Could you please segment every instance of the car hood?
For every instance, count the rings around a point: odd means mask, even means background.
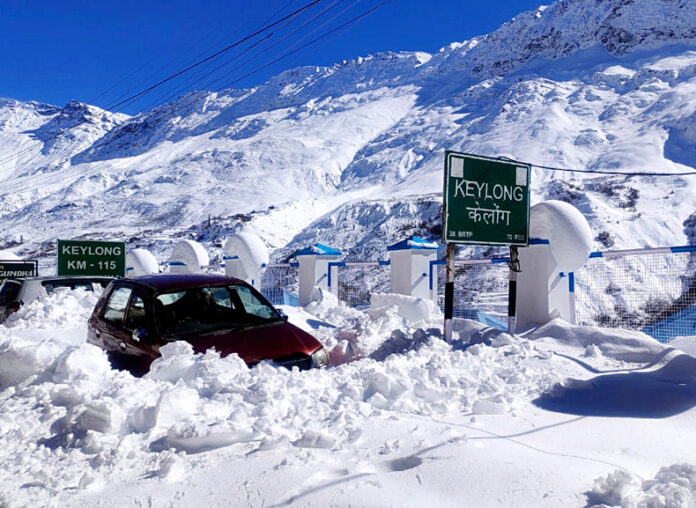
[[[279,359],[299,354],[309,355],[321,347],[321,343],[311,335],[286,321],[245,329],[241,331],[229,332],[225,331],[218,333],[195,337],[183,338],[193,346],[195,352],[202,353],[209,349],[216,349],[223,357],[233,353],[238,354],[247,364],[252,365],[264,360]]]

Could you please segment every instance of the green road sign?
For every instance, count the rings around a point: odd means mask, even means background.
[[[125,242],[112,242],[65,240],[58,240],[58,275],[74,275],[111,276],[122,277],[125,273]]]
[[[443,241],[449,243],[528,246],[530,166],[526,164],[454,152],[446,151],[445,156],[443,231]]]
[[[38,275],[38,263],[34,260],[0,260],[0,281],[6,278],[21,278],[34,277]]]

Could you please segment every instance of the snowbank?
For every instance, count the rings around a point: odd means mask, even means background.
[[[589,506],[650,506],[666,508],[681,508],[694,506],[696,502],[696,466],[689,464],[676,464],[660,469],[653,479],[642,481],[634,475],[624,471],[618,470],[604,477],[596,479],[592,490],[588,494]]]
[[[243,448],[245,454],[264,453],[271,457],[324,452],[332,454],[360,449],[364,433],[394,419],[423,418],[433,422],[465,416],[472,419],[504,415],[512,419],[531,402],[565,380],[565,374],[549,366],[556,359],[547,351],[553,343],[588,353],[597,361],[612,354],[619,358],[653,357],[663,346],[650,344],[639,334],[622,334],[575,328],[558,321],[537,330],[528,337],[513,337],[469,320],[454,321],[455,341],[450,345],[441,339],[440,319],[436,312],[415,312],[419,303],[396,296],[378,297],[375,307],[362,312],[344,306],[326,293],[305,309],[287,308],[291,320],[319,337],[330,350],[334,367],[310,371],[287,370],[264,363],[250,369],[235,354],[222,359],[216,351],[196,355],[187,343],[172,343],[162,348],[162,356],[143,379],[110,368],[103,350],[85,343],[85,323],[97,297],[80,292],[60,292],[24,307],[0,329],[0,495],[0,505],[63,505],[77,495],[110,495],[114,485],[138,484],[147,478],[165,485],[184,481],[193,474],[191,457],[235,446]],[[370,469],[372,474],[417,468],[426,463],[422,458],[404,458],[387,468]],[[617,479],[595,487],[597,500],[611,497],[611,486]],[[650,487],[675,490],[684,480],[676,479],[666,487]]]

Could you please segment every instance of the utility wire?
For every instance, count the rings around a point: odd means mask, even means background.
[[[216,93],[228,88],[233,84],[250,76],[257,73],[266,68],[298,52],[306,47],[319,41],[371,14],[378,9],[390,2],[392,0],[386,0],[376,6],[356,16],[339,26],[317,37],[292,51],[286,53],[266,64],[261,66],[232,82],[216,90]],[[163,111],[147,116],[145,120],[155,122],[171,114],[170,110]],[[190,100],[176,105],[176,108],[180,110],[195,103],[198,98],[195,97]],[[97,149],[107,144],[109,140],[99,143],[91,148],[93,150]]]
[[[241,39],[209,56],[183,69],[153,85],[115,104],[108,105],[102,109],[115,114],[115,109],[145,94],[180,75],[209,61],[256,36],[269,30],[273,27],[303,12],[322,0],[313,0],[308,3],[276,21],[257,30]],[[32,147],[26,147],[13,153],[5,154],[0,158],[0,164],[4,163],[26,153],[32,152],[29,162],[45,147],[45,143]],[[88,121],[84,119],[69,128],[73,129]],[[63,130],[48,139],[54,139],[65,131]]]
[[[358,4],[361,0],[357,0],[349,6],[302,37],[290,45],[287,49],[289,49],[295,46],[333,21]],[[269,51],[283,42],[310,23],[317,19],[335,5],[336,5],[343,0],[339,0],[330,5],[329,7],[316,16],[271,45],[263,50],[260,54],[263,54]],[[233,72],[243,67],[253,59],[250,59],[231,69],[225,74],[205,84],[206,87],[212,87],[212,85],[224,79]]]
[[[550,171],[596,174],[612,175],[616,175],[629,177],[656,176],[692,176],[696,175],[696,171],[686,172],[666,173],[668,172],[624,172],[604,170],[586,170],[556,167],[550,166],[540,165],[532,163],[525,163],[533,167]]]
[[[274,32],[271,32],[262,39],[254,43],[250,48],[246,48],[241,54],[236,55],[231,59],[207,72],[201,76],[199,72],[203,72],[203,68],[197,69],[193,77],[181,85],[177,85],[153,101],[149,102],[142,110],[146,111],[170,101],[182,95],[193,86],[215,71],[235,61],[241,56],[260,44],[272,36]],[[254,28],[255,30],[263,27],[274,19],[288,8],[288,7],[297,0],[290,0]],[[216,45],[215,43],[196,55],[194,61],[209,53]],[[165,99],[161,99],[165,94],[171,94]],[[292,21],[287,19],[286,24]]]
[[[184,68],[156,83],[116,104],[109,107],[108,109],[113,110],[147,93],[181,75],[217,57],[251,39],[258,35],[267,31],[284,21],[308,9],[318,3],[321,0],[313,0],[313,1],[272,23],[262,28],[207,57],[195,63]]]
[[[164,99],[159,98],[147,105],[144,109],[149,110],[161,106],[183,95],[185,91],[189,89],[198,82],[221,68],[222,67],[216,67],[207,73],[192,80],[186,83],[182,86],[176,89],[174,93],[168,96]],[[236,55],[222,66],[229,65],[242,56],[251,51],[270,38],[273,34],[273,31],[246,48],[240,53]]]
[[[346,27],[371,14],[392,0],[386,0],[381,3],[331,30],[293,50],[284,54],[268,63],[242,76],[218,89],[217,91],[220,91],[229,88],[236,83],[253,75],[288,57],[313,44]]]
[[[224,79],[236,70],[240,69],[269,51],[323,15],[343,0],[335,0],[332,4],[307,21],[255,55],[236,66],[230,69],[224,74],[212,80],[210,80],[201,86],[202,89],[209,89],[215,83]],[[171,100],[180,94],[183,90],[201,82],[202,80],[226,66],[231,64],[241,55],[237,55],[233,59],[223,63],[204,75],[191,82],[186,83],[173,94],[155,105],[161,105]],[[338,17],[348,9],[344,10],[303,37],[300,42],[310,35]],[[352,6],[363,0],[356,0]]]

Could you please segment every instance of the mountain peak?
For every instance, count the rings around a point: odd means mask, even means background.
[[[636,50],[647,50],[677,43],[696,43],[696,2],[685,0],[560,0],[552,4],[522,13],[503,25],[497,30],[479,39],[477,44],[467,44],[452,50],[459,53],[459,66],[468,67],[475,76],[482,78],[504,74],[537,57],[552,59],[564,57],[580,50],[602,45],[611,55],[619,56]]]

